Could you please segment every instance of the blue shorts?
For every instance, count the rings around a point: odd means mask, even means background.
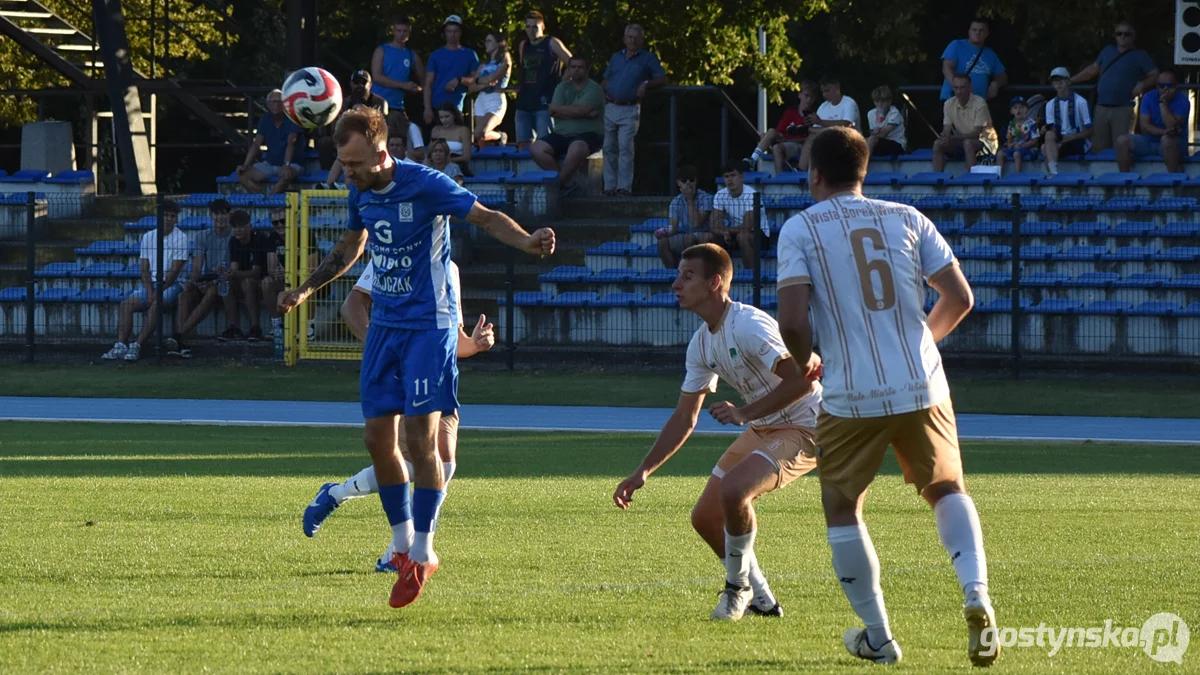
[[[1133,153],[1135,158],[1141,158],[1151,156],[1162,156],[1162,139],[1165,137],[1146,134],[1136,134],[1133,139],[1134,143]],[[1175,137],[1182,153],[1186,159],[1187,153],[1187,141],[1186,136],[1181,135]]]
[[[177,282],[163,289],[163,301],[166,306],[173,306],[184,287],[182,283],[177,281]],[[152,298],[147,298],[147,294],[144,285],[139,284],[138,286],[130,295],[142,303],[148,303]]]
[[[360,383],[361,406],[365,419],[393,415],[417,416],[440,412],[449,414],[458,409],[457,394],[458,374],[456,352],[458,335],[456,329],[415,330],[382,326],[371,323],[364,347]]]
[[[537,139],[543,139],[553,132],[554,125],[548,109],[535,111],[526,111],[517,109],[515,113],[515,141],[520,142],[528,142]]]

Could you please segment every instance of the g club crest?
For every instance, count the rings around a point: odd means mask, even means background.
[[[413,222],[414,218],[412,203],[405,202],[398,205],[398,214],[397,218],[398,222]]]

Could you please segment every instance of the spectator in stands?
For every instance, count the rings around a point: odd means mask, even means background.
[[[367,106],[377,108],[386,117],[389,113],[389,106],[388,101],[372,92],[372,82],[370,73],[365,70],[359,70],[352,74],[350,82],[350,94],[346,99],[342,108],[342,112],[361,106]],[[315,132],[315,139],[321,168],[331,168],[336,159],[336,149],[332,136],[334,124],[329,124],[318,128]]]
[[[788,161],[799,157],[810,130],[806,120],[816,112],[818,85],[814,82],[805,80],[797,94],[797,104],[784,110],[775,128],[766,131],[752,155],[743,160],[743,166],[746,171],[757,171],[758,162],[769,152],[774,158],[775,174],[784,172]]]
[[[525,31],[527,38],[519,46],[519,56],[521,68],[520,84],[516,98],[515,135],[519,149],[526,149],[533,140],[544,138],[553,131],[553,122],[548,108],[557,86],[564,77],[564,68],[572,54],[559,39],[545,33],[545,23],[543,15],[537,11],[530,11],[525,18]]]
[[[262,341],[264,337],[260,324],[260,283],[265,272],[267,251],[270,245],[262,236],[252,230],[251,217],[246,211],[238,210],[231,214],[232,235],[229,246],[230,267],[220,276],[221,281],[228,282],[229,289],[223,300],[229,326],[217,339],[221,341],[246,340],[252,342]],[[249,333],[243,334],[240,326],[239,299],[246,307],[251,326]]]
[[[754,254],[756,231],[761,213],[756,214],[754,207],[755,197],[755,189],[744,185],[744,175],[740,162],[730,160],[723,169],[724,187],[717,192],[713,199],[713,209],[710,216],[709,232],[712,242],[722,246],[731,251],[740,250],[744,269],[752,269],[754,262]]]
[[[475,81],[468,86],[470,92],[478,92],[473,106],[474,126],[474,142],[480,147],[489,142],[496,142],[502,145],[507,144],[507,135],[495,129],[503,120],[507,110],[507,99],[503,90],[508,86],[512,63],[505,38],[498,32],[490,32],[485,39],[485,49],[489,60],[480,66]]]
[[[1159,71],[1151,57],[1143,50],[1134,48],[1136,32],[1132,24],[1126,21],[1116,25],[1115,36],[1116,44],[1105,47],[1096,58],[1095,62],[1070,78],[1071,84],[1079,84],[1097,78],[1094,119],[1093,149],[1097,152],[1115,147],[1119,136],[1134,133],[1134,100],[1147,92],[1154,90]]]
[[[1040,136],[1037,121],[1028,116],[1029,109],[1025,97],[1017,96],[1010,100],[1010,111],[1012,118],[1007,129],[1006,144],[999,156],[1002,175],[1006,160],[1013,160],[1018,174],[1022,171],[1024,160],[1031,160],[1035,151]]]
[[[249,193],[267,193],[266,186],[270,178],[279,178],[269,193],[276,194],[284,191],[300,174],[301,166],[293,161],[296,153],[300,148],[301,129],[283,114],[282,91],[277,88],[268,94],[267,101],[268,114],[260,118],[256,133],[242,165],[236,169],[240,182]],[[255,162],[264,143],[268,147],[262,161]]]
[[[665,71],[654,54],[644,49],[645,39],[644,31],[639,24],[631,24],[625,28],[624,39],[625,49],[614,54],[604,74],[602,85],[608,102],[604,114],[605,137],[604,146],[604,195],[609,196],[618,195],[631,196],[634,168],[634,140],[639,126],[641,102],[649,91],[666,85],[668,81]]]
[[[906,137],[904,120],[899,110],[893,105],[890,89],[886,86],[881,86],[872,91],[872,99],[876,107],[868,113],[868,124],[870,132],[866,142],[871,155],[896,156],[906,153]]]
[[[472,136],[470,130],[466,125],[462,112],[449,102],[444,102],[438,110],[438,124],[430,131],[430,141],[441,139],[445,141],[450,152],[450,161],[460,164],[464,167],[468,166],[472,153]]]
[[[205,319],[217,306],[219,297],[216,281],[228,265],[230,230],[230,203],[223,199],[215,199],[209,206],[211,228],[197,233],[191,240],[190,279],[179,296],[176,330],[166,344],[169,355],[187,358],[192,354],[185,340],[199,323]]]
[[[820,88],[824,100],[817,109],[816,113],[809,116],[806,121],[811,130],[802,148],[799,165],[801,171],[807,171],[809,163],[809,149],[814,138],[825,128],[837,126],[848,126],[859,130],[860,114],[857,104],[852,98],[843,95],[839,80],[835,76],[827,75],[821,79]]]
[[[425,150],[419,127],[403,116],[394,116],[388,123],[388,151],[395,157],[423,163],[425,157]],[[335,161],[328,174],[324,185],[326,189],[344,189],[344,185],[340,181],[343,175],[343,168],[339,159]]]
[[[690,165],[685,165],[678,168],[676,174],[676,181],[679,192],[672,200],[669,206],[669,227],[659,228],[655,233],[660,258],[667,269],[675,269],[678,265],[678,256],[685,249],[698,243],[707,243],[713,239],[708,232],[708,221],[713,208],[713,196],[698,188],[698,176],[696,168]]]
[[[942,132],[933,144],[933,167],[935,171],[944,171],[947,158],[965,158],[968,170],[978,162],[979,158],[994,155],[998,147],[998,136],[992,122],[988,107],[983,98],[972,92],[971,77],[961,73],[954,76],[953,83],[954,97],[946,101],[943,107],[944,125]]]
[[[967,39],[954,40],[949,43],[941,56],[944,81],[940,98],[945,101],[952,97],[953,79],[956,74],[964,73],[969,76],[973,93],[988,100],[998,95],[1000,88],[1006,84],[1008,79],[1004,66],[991,48],[984,46],[990,32],[988,20],[981,18],[974,18],[970,24]]]
[[[450,152],[447,141],[438,137],[431,142],[428,151],[429,157],[425,164],[447,175],[460,185],[464,182],[462,171],[457,164],[450,160]]]
[[[558,171],[563,196],[569,196],[581,187],[575,180],[576,173],[587,157],[602,148],[604,140],[604,122],[602,118],[605,104],[603,91],[598,83],[588,77],[588,63],[581,55],[569,58],[567,74],[569,78],[556,87],[549,110],[554,122],[554,131],[534,143],[530,149],[532,157],[542,170]],[[565,158],[560,169],[557,158],[564,154]]]
[[[282,333],[282,322],[275,300],[286,287],[285,269],[286,253],[286,218],[287,212],[285,208],[274,208],[270,213],[271,231],[263,234],[263,242],[266,253],[266,273],[261,282],[262,297],[270,318],[273,337]],[[315,253],[310,258],[310,269],[315,269],[316,257]]]
[[[127,361],[138,361],[141,348],[157,329],[158,317],[161,310],[157,302],[158,254],[158,234],[153,228],[142,236],[140,244],[140,276],[141,286],[124,299],[120,306],[117,343],[101,357],[107,360],[123,359]],[[166,201],[162,207],[163,257],[164,266],[162,286],[163,306],[168,307],[173,305],[184,287],[179,278],[188,260],[189,242],[182,230],[176,228],[180,207],[172,201]],[[134,312],[146,312],[145,320],[135,342],[129,342],[132,332]]]
[[[388,122],[392,123],[396,118],[402,117],[407,120],[405,97],[407,93],[417,94],[422,92],[421,82],[425,79],[424,64],[419,56],[406,46],[412,31],[412,19],[407,16],[399,16],[391,23],[392,41],[376,47],[371,60],[371,76],[373,77],[377,94],[386,100],[389,106]]]
[[[430,54],[425,76],[424,92],[424,121],[426,125],[433,125],[436,120],[436,111],[443,109],[444,104],[449,103],[461,113],[468,85],[474,82],[475,75],[480,65],[480,61],[476,52],[461,45],[463,29],[461,16],[449,15],[442,26],[446,45]]]
[[[1057,95],[1046,104],[1043,150],[1046,160],[1047,175],[1052,176],[1058,174],[1058,160],[1060,155],[1085,155],[1091,147],[1090,139],[1094,131],[1086,99],[1070,90],[1070,72],[1064,67],[1055,67],[1050,74],[1050,81]]]
[[[1158,75],[1155,89],[1142,96],[1139,120],[1141,133],[1123,135],[1117,141],[1117,158],[1120,171],[1127,172],[1132,170],[1134,158],[1142,158],[1161,154],[1169,172],[1177,173],[1182,172],[1182,162],[1187,153],[1188,134],[1187,127],[1190,111],[1190,103],[1186,95],[1178,91],[1178,81],[1175,73],[1169,69],[1162,69]]]

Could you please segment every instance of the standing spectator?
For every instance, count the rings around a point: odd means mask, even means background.
[[[820,89],[824,100],[818,108],[816,113],[805,119],[811,130],[802,148],[799,164],[801,171],[807,171],[809,164],[809,149],[813,140],[823,129],[836,126],[848,126],[859,130],[860,112],[856,102],[852,98],[843,95],[839,80],[835,76],[827,75],[821,79]]]
[[[572,54],[559,39],[545,33],[545,24],[543,14],[537,11],[530,11],[525,18],[525,32],[528,38],[519,45],[521,73],[516,101],[515,128],[518,147],[523,150],[534,140],[546,137],[554,130],[551,115],[548,109],[556,87],[564,77],[564,67]]]
[[[788,161],[798,158],[810,132],[806,119],[816,112],[818,87],[815,82],[805,81],[797,95],[797,104],[784,110],[775,128],[767,130],[751,155],[742,161],[746,171],[756,171],[758,163],[768,152],[773,156],[775,173],[779,174],[783,172]]]
[[[944,102],[944,128],[933,144],[933,167],[935,171],[944,171],[947,158],[965,158],[968,171],[978,162],[979,157],[993,155],[998,147],[998,138],[985,100],[972,92],[971,77],[961,73],[953,77],[954,97]]]
[[[1134,133],[1134,99],[1154,89],[1159,71],[1151,57],[1143,50],[1134,48],[1136,32],[1131,22],[1125,21],[1117,25],[1114,33],[1116,44],[1107,46],[1100,52],[1094,63],[1085,68],[1070,79],[1071,84],[1079,84],[1097,78],[1094,118],[1095,122],[1094,148],[1097,152],[1115,147],[1119,136]]]
[[[140,244],[140,280],[142,285],[123,300],[120,306],[117,343],[101,357],[107,360],[123,359],[127,361],[135,361],[139,359],[141,348],[156,331],[160,308],[157,303],[158,237],[156,230],[151,229],[142,236]],[[162,208],[163,252],[164,269],[162,285],[163,304],[167,307],[173,306],[184,287],[179,278],[188,260],[189,242],[183,232],[176,228],[180,207],[172,201],[166,201]],[[133,317],[134,312],[146,312],[145,320],[135,342],[128,342],[132,334]]]
[[[265,276],[261,279],[261,293],[270,318],[273,337],[282,333],[282,323],[275,299],[286,287],[285,269],[286,253],[286,218],[287,212],[285,208],[274,208],[270,213],[271,231],[262,235],[266,258]],[[310,269],[315,269],[314,261],[310,260]]]
[[[568,79],[556,87],[549,110],[554,122],[554,131],[531,146],[531,155],[540,168],[549,171],[558,171],[560,186],[565,197],[579,188],[574,176],[587,157],[601,148],[604,141],[604,122],[602,116],[605,105],[603,92],[599,84],[589,78],[587,61],[581,55],[569,58]],[[564,155],[565,159],[560,170],[557,158]]]
[[[1045,124],[1043,150],[1046,160],[1047,173],[1050,177],[1058,173],[1058,159],[1060,155],[1084,155],[1089,151],[1091,144],[1090,139],[1094,132],[1086,100],[1081,96],[1070,91],[1070,73],[1065,67],[1056,67],[1051,71],[1050,80],[1057,95],[1047,103],[1045,110]]]
[[[386,100],[389,106],[389,124],[396,117],[403,117],[407,120],[405,97],[406,93],[421,94],[422,88],[420,84],[425,78],[424,65],[420,57],[412,50],[407,47],[412,28],[412,20],[407,16],[401,16],[394,19],[390,27],[392,32],[392,41],[376,47],[371,60],[371,74],[374,80],[377,94]]]
[[[645,39],[644,31],[639,24],[629,24],[624,33],[625,49],[614,54],[605,72],[602,84],[607,101],[604,118],[605,137],[604,146],[604,195],[631,196],[634,167],[634,141],[640,121],[640,105],[647,92],[666,85],[669,80],[657,57],[644,49]]]
[[[441,138],[432,140],[428,149],[428,159],[424,164],[445,174],[461,186],[464,182],[462,171],[457,164],[450,160],[450,152],[447,141]]]
[[[754,207],[755,189],[744,185],[744,175],[740,162],[730,161],[724,166],[723,175],[725,186],[714,195],[709,228],[713,243],[720,245],[731,251],[740,250],[744,269],[753,269],[756,229],[760,224],[761,213],[756,213]]]
[[[467,166],[472,154],[472,139],[470,130],[465,124],[463,113],[450,102],[445,102],[438,108],[438,123],[430,132],[430,141],[441,139],[445,141],[450,152],[450,161]]]
[[[692,245],[711,242],[712,237],[708,236],[708,221],[713,208],[713,196],[697,187],[697,169],[689,164],[677,168],[676,180],[679,193],[672,200],[669,206],[669,227],[660,229],[655,232],[660,260],[666,269],[675,269],[678,265],[678,257],[681,252]]]
[[[433,52],[429,58],[423,91],[424,97],[424,121],[426,125],[433,125],[435,121],[435,110],[441,109],[443,104],[450,103],[461,113],[468,85],[474,82],[474,77],[481,63],[475,51],[461,46],[463,29],[461,16],[449,15],[442,26],[446,45]]]
[[[190,357],[191,351],[185,341],[193,329],[217,307],[219,295],[216,282],[227,266],[230,237],[230,203],[223,199],[215,199],[209,206],[211,229],[196,233],[191,243],[190,281],[179,296],[176,331],[166,342],[168,354],[185,358]]]
[[[1006,144],[999,156],[1001,171],[1003,175],[1005,161],[1009,159],[1013,160],[1018,174],[1022,171],[1023,161],[1032,159],[1039,137],[1038,125],[1035,119],[1028,116],[1029,109],[1026,101],[1023,97],[1017,96],[1010,101],[1010,111],[1012,118],[1007,129]]]
[[[474,141],[481,147],[486,142],[496,141],[503,146],[507,141],[505,133],[496,131],[496,127],[502,122],[507,110],[507,99],[503,90],[508,86],[512,64],[511,57],[507,51],[507,42],[500,33],[493,32],[487,34],[484,45],[489,60],[480,66],[474,82],[468,87],[471,92],[479,92],[475,100],[473,112],[474,118]]]
[[[301,166],[293,161],[303,131],[283,114],[282,91],[277,88],[268,94],[267,101],[268,114],[261,117],[253,140],[242,165],[236,168],[240,183],[250,193],[267,193],[266,186],[269,179],[277,176],[278,180],[269,194],[277,194],[284,191],[300,174]],[[267,149],[262,161],[255,162],[264,143]]]
[[[952,80],[957,73],[964,73],[969,76],[973,93],[988,100],[994,98],[1006,83],[1008,78],[1005,68],[993,50],[984,45],[990,33],[988,20],[981,18],[974,18],[970,25],[967,39],[952,40],[941,55],[944,80],[940,98],[945,101],[952,97]]]
[[[252,231],[250,214],[238,209],[231,214],[232,235],[229,252],[230,266],[221,276],[220,280],[229,284],[229,289],[223,300],[229,324],[228,329],[217,338],[221,341],[242,340],[256,342],[265,339],[260,324],[260,282],[264,274],[266,255],[269,243]],[[249,333],[244,335],[240,327],[239,300],[246,306],[251,326]]]
[[[1162,69],[1158,75],[1156,89],[1150,91],[1142,97],[1139,120],[1141,133],[1123,135],[1118,139],[1117,150],[1118,165],[1122,172],[1132,171],[1133,159],[1162,154],[1168,171],[1178,173],[1182,171],[1182,159],[1187,153],[1188,136],[1187,127],[1190,111],[1190,103],[1186,95],[1179,92],[1175,72],[1169,69]]]
[[[868,113],[868,123],[870,134],[866,141],[871,155],[892,156],[903,155],[906,151],[906,137],[904,120],[899,110],[893,106],[890,89],[886,86],[881,86],[872,91],[872,99],[876,107]]]

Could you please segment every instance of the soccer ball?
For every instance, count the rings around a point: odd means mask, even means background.
[[[343,99],[340,86],[335,77],[327,71],[317,67],[308,67],[296,71],[287,78],[282,86],[284,111],[287,117],[298,125],[306,129],[315,129],[333,122],[340,111]]]

